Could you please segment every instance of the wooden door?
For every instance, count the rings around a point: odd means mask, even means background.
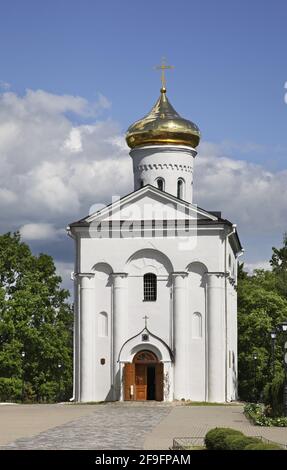
[[[131,401],[131,400],[135,400],[135,364],[131,363],[126,363],[124,367],[124,400]]]
[[[155,397],[157,401],[162,401],[163,399],[163,363],[158,363],[154,366],[156,367],[155,374],[156,378],[156,382]]]
[[[145,364],[136,364],[135,369],[135,384],[136,390],[135,399],[138,400],[147,400],[147,368]]]

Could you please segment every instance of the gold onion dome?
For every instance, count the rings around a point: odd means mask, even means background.
[[[175,110],[170,103],[166,95],[166,89],[164,86],[161,90],[161,95],[152,109],[145,117],[137,121],[128,128],[126,135],[126,140],[129,147],[134,148],[140,146],[161,144],[159,145],[169,144],[186,145],[195,148],[199,144],[200,138],[200,131],[196,124],[181,117]]]

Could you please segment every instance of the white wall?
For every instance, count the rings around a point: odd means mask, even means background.
[[[197,152],[191,147],[175,145],[163,145],[157,146],[149,146],[139,147],[131,150],[130,154],[133,160],[134,182],[135,191],[141,187],[141,181],[143,181],[143,185],[149,184],[157,187],[156,179],[160,177],[164,179],[165,184],[164,191],[177,197],[177,184],[178,178],[184,179],[184,197],[181,198],[192,203],[192,198],[193,190],[192,186],[193,182],[193,160]]]
[[[206,270],[210,272],[222,272],[224,268],[224,243],[220,228],[215,229],[199,228],[197,242],[191,249],[183,249],[180,237],[113,239],[106,238],[98,239],[82,236],[80,244],[79,269],[82,273],[95,273],[94,282],[95,293],[93,310],[96,320],[94,328],[94,338],[96,345],[94,363],[95,383],[96,391],[94,401],[110,399],[113,382],[113,367],[111,358],[112,346],[112,289],[110,273],[127,273],[127,311],[126,339],[139,333],[144,327],[143,316],[148,315],[148,327],[152,333],[160,337],[172,349],[173,319],[171,273],[177,271],[185,271],[189,273],[186,281],[187,317],[188,321],[186,331],[188,347],[187,352],[185,378],[187,386],[184,398],[201,401],[206,399],[206,363],[207,359],[206,346],[206,288],[204,282],[204,274]],[[228,294],[229,309],[228,318],[228,349],[234,350],[236,359],[236,293],[231,285]],[[158,277],[158,296],[156,302],[143,302],[143,275],[147,272],[154,272]],[[106,312],[108,317],[108,337],[98,336],[98,316],[99,312]],[[234,399],[235,395],[232,383],[234,371],[228,369],[228,397]],[[201,337],[195,334],[196,322],[193,318],[194,313],[201,313]],[[101,357],[106,359],[105,365],[100,364]]]
[[[169,336],[171,319],[170,294],[171,289],[168,286],[168,280],[167,276],[157,278],[157,301],[143,301],[143,276],[128,276],[128,309],[129,337],[138,333],[139,329],[143,329],[145,324],[144,316],[148,317],[147,323],[148,329],[158,335],[168,344],[170,344],[170,334]]]
[[[205,280],[206,266],[200,263],[191,263],[188,267],[189,274],[188,277],[188,312],[189,326],[188,330],[189,342],[189,352],[187,376],[190,393],[190,399],[201,401],[205,401],[206,397],[206,282]]]
[[[94,312],[96,319],[95,337],[96,347],[95,363],[96,373],[96,388],[97,392],[94,399],[100,401],[112,398],[111,381],[111,336],[112,332],[111,311],[111,282],[110,275],[112,271],[111,267],[109,265],[102,263],[98,263],[93,268],[95,275],[94,281],[95,283],[95,301]],[[107,336],[101,335],[104,333],[100,327],[104,319],[99,317],[103,313],[105,313],[107,317]],[[101,359],[105,359],[105,364],[101,364]]]

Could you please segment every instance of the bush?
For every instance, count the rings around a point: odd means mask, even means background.
[[[282,450],[282,448],[274,443],[275,444],[260,442],[258,443],[251,444],[247,446],[246,446],[244,450]]]
[[[53,381],[47,381],[39,386],[39,393],[41,397],[41,402],[51,403],[57,401],[57,396],[59,387],[57,383]]]
[[[248,445],[255,445],[260,443],[262,442],[258,439],[242,435],[242,436],[232,434],[232,435],[227,436],[224,440],[222,450],[245,450]]]
[[[245,415],[251,420],[253,424],[261,426],[268,426],[287,427],[287,417],[281,417],[273,418],[267,417],[264,413],[263,407],[259,404],[250,403],[246,405],[245,404],[244,411]]]
[[[266,406],[271,408],[271,413],[272,417],[279,417],[283,415],[283,397],[284,379],[284,375],[276,375],[272,382],[267,384],[264,389],[263,399]]]
[[[259,439],[252,437],[245,436],[242,432],[229,428],[214,428],[207,433],[205,437],[205,445],[208,450],[279,450],[282,448],[275,443],[267,443],[263,442]]]
[[[214,428],[207,433],[205,437],[205,444],[207,449],[210,450],[220,450],[224,448],[224,441],[227,437],[228,436],[244,436],[242,432],[229,428]]]
[[[18,401],[22,399],[22,380],[15,378],[11,378],[1,377],[0,380],[0,401]]]

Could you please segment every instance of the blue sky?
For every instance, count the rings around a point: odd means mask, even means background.
[[[51,92],[85,96],[91,100],[99,90],[113,102],[112,116],[119,121],[124,129],[140,114],[147,111],[158,94],[159,78],[153,67],[163,55],[177,68],[168,75],[169,96],[182,114],[192,117],[200,126],[205,139],[215,141],[224,139],[240,142],[254,142],[264,145],[287,145],[287,136],[285,129],[287,110],[283,100],[287,70],[285,46],[286,40],[287,3],[283,0],[275,0],[272,4],[258,0],[246,1],[204,0],[199,2],[190,0],[137,2],[128,0],[116,1],[79,0],[21,1],[10,0],[1,4],[0,50],[1,54],[1,79],[12,84],[15,90],[22,92],[27,88],[40,88]],[[281,166],[284,162],[277,160],[276,165]]]
[[[99,120],[117,122],[119,133],[124,131],[132,122],[148,112],[158,96],[160,86],[159,73],[153,69],[163,56],[176,68],[167,75],[168,96],[178,112],[197,123],[202,131],[203,141],[218,145],[226,157],[260,166],[274,174],[286,170],[287,131],[287,106],[284,101],[284,85],[287,80],[286,46],[287,42],[287,3],[283,0],[275,0],[271,3],[262,1],[203,0],[151,1],[139,2],[127,0],[79,0],[19,1],[1,2],[0,53],[1,61],[0,78],[3,93],[8,90],[23,97],[27,89],[42,90],[53,95],[81,96],[89,102],[97,101],[99,92],[111,103],[111,107],[102,107]],[[248,260],[254,263],[268,259],[268,250],[272,244],[281,242],[283,226],[261,237],[259,242],[246,225],[241,236],[249,249]],[[87,114],[66,111],[73,124],[94,123],[95,119]],[[206,209],[221,209],[221,207],[206,207]],[[234,212],[233,221],[238,218]],[[72,255],[70,250],[66,258]],[[16,220],[11,220],[12,227]]]

